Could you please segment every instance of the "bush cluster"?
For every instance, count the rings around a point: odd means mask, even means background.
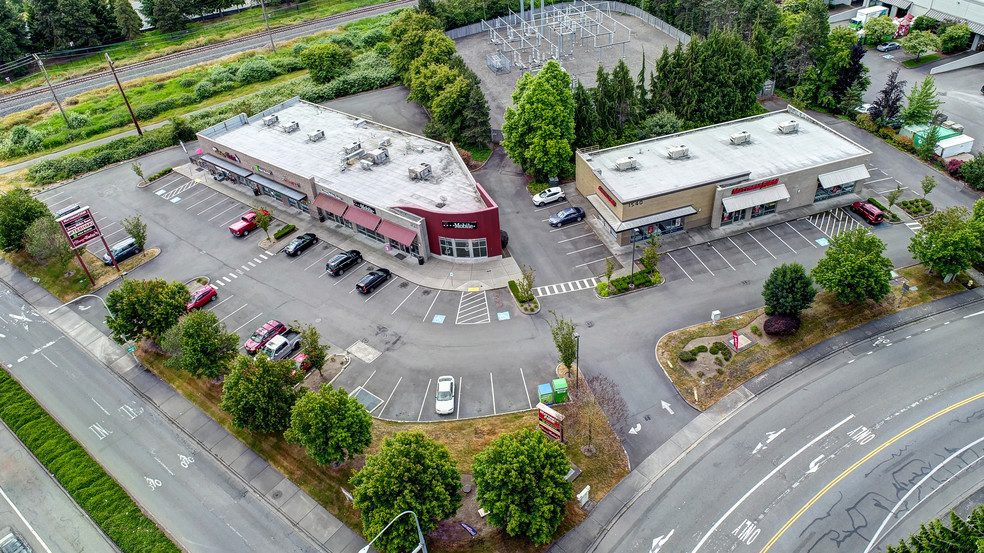
[[[533,301],[535,299],[534,296],[525,297],[521,297],[520,294],[517,283],[513,280],[510,280],[508,283],[509,288],[516,300],[522,303]]]
[[[284,236],[285,236],[296,229],[295,225],[291,224],[286,224],[274,233],[274,239],[279,239]]]
[[[777,336],[788,336],[794,334],[800,326],[801,322],[799,318],[790,316],[780,315],[774,315],[767,318],[763,326],[766,334]]]
[[[933,209],[933,203],[924,198],[916,198],[918,199],[905,200],[901,201],[896,204],[910,215],[914,217],[931,213]]]
[[[237,82],[244,85],[259,82],[267,81],[277,76],[279,71],[263,56],[256,56],[246,60],[240,64],[235,77]]]
[[[174,169],[169,167],[155,174],[148,178],[148,182],[151,182],[160,178],[172,172]]]
[[[950,176],[955,178],[960,176],[960,170],[963,164],[964,164],[964,160],[952,159],[947,164],[946,170]]]
[[[732,354],[730,347],[722,342],[718,341],[713,343],[709,350],[712,355],[717,355],[719,352],[724,361],[730,361]]]

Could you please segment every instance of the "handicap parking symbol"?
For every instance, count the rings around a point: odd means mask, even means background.
[[[441,315],[435,314],[432,320],[433,323],[439,324],[443,324],[445,319],[445,315]]]
[[[498,312],[497,315],[499,321],[509,320],[510,318],[510,314],[507,310],[506,312]]]

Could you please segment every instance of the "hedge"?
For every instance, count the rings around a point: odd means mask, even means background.
[[[141,510],[120,485],[107,474],[69,434],[6,371],[0,370],[0,417],[14,433],[60,483],[73,498],[117,545],[124,552],[180,553],[180,549]]]
[[[274,233],[274,239],[279,239],[284,236],[295,230],[296,228],[293,224],[286,224]]]
[[[148,182],[151,182],[160,178],[172,172],[173,170],[174,169],[169,167],[164,169],[156,174],[148,178]]]

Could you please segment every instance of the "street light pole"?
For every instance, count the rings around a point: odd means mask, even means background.
[[[576,341],[576,360],[575,365],[577,368],[576,373],[576,393],[579,393],[579,374],[580,370],[579,361],[579,342],[580,334],[574,331],[573,336]]]
[[[72,304],[84,298],[95,298],[100,300],[109,314],[111,318],[116,319],[115,315],[111,311],[103,298],[97,295],[89,294],[85,294],[67,302],[48,311],[49,314],[53,314],[62,308]],[[121,335],[129,349],[131,345],[126,335],[121,332]],[[128,351],[136,362],[140,363],[134,352]]]
[[[416,526],[419,540],[418,545],[411,553],[417,553],[418,551],[422,551],[422,553],[427,553],[424,537],[419,524],[416,514],[412,511],[407,510],[400,513],[393,518],[370,542],[359,551],[359,553],[367,553],[371,545],[398,519],[402,516],[408,513],[412,515]]]

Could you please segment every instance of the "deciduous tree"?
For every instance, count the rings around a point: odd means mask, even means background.
[[[379,454],[366,457],[365,467],[352,478],[354,505],[361,513],[363,532],[367,539],[377,535],[396,515],[407,509],[416,513],[422,530],[425,534],[437,527],[438,522],[454,515],[461,506],[460,486],[460,474],[446,446],[428,438],[418,432],[400,432],[384,440]],[[394,553],[412,550],[418,544],[416,526],[410,516],[404,516],[394,522],[390,529],[376,540],[373,546],[384,553]]]
[[[889,16],[880,16],[868,20],[863,26],[865,38],[877,41],[889,40],[894,37],[898,27]]]
[[[862,227],[842,232],[831,238],[831,243],[825,255],[811,272],[814,281],[828,291],[834,294],[837,300],[843,303],[857,303],[869,299],[879,303],[890,291],[890,272],[893,264],[883,253],[887,247],[882,241]]]
[[[503,146],[511,159],[541,182],[549,177],[558,176],[568,171],[572,154],[572,144],[574,140],[574,105],[569,76],[556,61],[550,60],[536,76],[526,72],[520,79],[512,96],[514,105],[506,109],[503,131],[504,137]]]
[[[548,544],[566,513],[566,503],[574,497],[573,486],[564,478],[571,467],[561,445],[548,439],[542,432],[527,428],[497,438],[493,443],[475,457],[473,465],[474,478],[477,488],[476,497],[481,507],[488,512],[487,520],[492,526],[503,528],[510,536],[525,535],[537,546]]]
[[[21,248],[24,235],[26,231],[34,221],[40,218],[51,215],[47,205],[32,196],[26,191],[22,189],[17,189],[5,195],[0,195],[0,249],[8,252],[15,251]]]
[[[307,391],[295,402],[291,411],[290,426],[285,433],[285,439],[289,442],[298,443],[305,447],[307,454],[320,465],[344,462],[360,454],[372,443],[372,417],[361,403],[354,397],[350,397],[344,389],[332,389],[328,384],[321,384],[318,392]]]
[[[295,320],[294,327],[300,329],[301,341],[301,351],[306,357],[306,362],[310,365],[311,369],[321,372],[325,364],[330,346],[326,344],[322,344],[320,333],[316,327],[311,324],[301,325]]]
[[[147,226],[138,215],[130,218],[125,218],[121,221],[121,225],[124,229],[134,240],[140,249],[144,249],[147,237]]]
[[[196,310],[185,316],[179,323],[167,330],[164,334],[161,346],[172,356],[166,362],[169,366],[186,371],[196,378],[216,379],[226,371],[230,362],[236,357],[240,337],[235,332],[228,332],[224,323],[220,322],[214,312],[203,310]]]
[[[916,56],[917,61],[924,53],[940,51],[942,45],[940,37],[929,31],[911,31],[908,35],[900,40],[900,44],[905,52]]]
[[[301,52],[300,59],[308,69],[313,83],[324,84],[341,75],[352,60],[352,52],[334,43],[325,43],[309,46]]]
[[[800,263],[783,264],[773,270],[764,284],[762,293],[765,303],[767,314],[771,315],[776,314],[797,317],[805,310],[811,306],[817,292],[813,285],[813,281]]]
[[[293,388],[291,373],[294,367],[290,360],[272,361],[261,353],[254,358],[240,354],[232,364],[229,374],[225,378],[220,408],[230,414],[234,426],[254,432],[279,432],[285,430],[290,424],[291,410],[299,395]]]
[[[112,338],[119,343],[124,343],[123,335],[130,338],[145,337],[155,341],[159,340],[167,330],[176,324],[181,316],[186,313],[186,306],[190,299],[190,293],[185,285],[179,282],[168,282],[162,279],[145,280],[125,279],[119,287],[109,292],[105,300],[111,314],[116,316],[107,315],[106,324],[112,332]]]
[[[30,255],[41,264],[50,261],[54,261],[61,265],[66,263],[74,256],[60,225],[52,216],[44,216],[35,220],[26,230],[23,236],[23,245]]]
[[[921,181],[921,187],[924,197],[929,195],[935,188],[938,184],[934,176],[930,175],[926,175]]]
[[[560,355],[560,362],[568,368],[572,368],[577,354],[577,342],[575,336],[576,325],[573,321],[558,316],[556,312],[552,310],[550,312],[554,318],[553,322],[548,321],[554,342]]]
[[[30,52],[30,41],[24,19],[7,0],[0,0],[0,64],[15,60]]]
[[[882,110],[882,116],[887,119],[893,119],[899,114],[902,105],[902,101],[905,96],[904,89],[906,81],[898,81],[899,69],[895,68],[889,75],[885,85],[881,90],[873,103]]]
[[[984,261],[984,221],[970,218],[968,210],[962,205],[934,213],[922,221],[923,228],[912,237],[908,249],[912,253],[914,258],[941,275],[956,274],[969,268],[972,264]]]

